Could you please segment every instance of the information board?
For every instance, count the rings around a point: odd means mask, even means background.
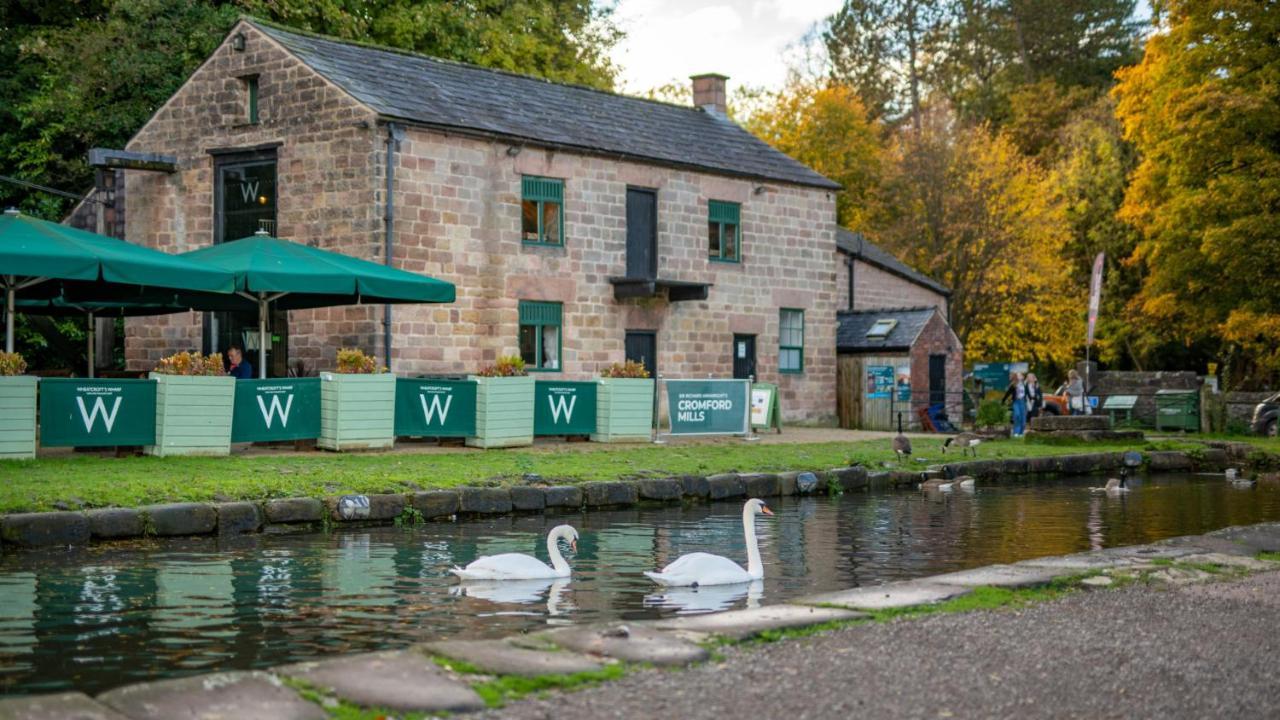
[[[476,432],[476,383],[471,380],[450,380],[415,378],[398,378],[396,384],[395,435],[415,437],[461,437],[474,436]]]
[[[582,435],[596,432],[597,408],[597,384],[592,381],[585,382],[537,380],[535,386],[534,434],[538,436],[557,435]]]
[[[148,379],[81,379],[47,378],[40,381],[40,442],[43,447],[73,446],[78,447],[134,446],[155,444],[156,431],[156,381]]]
[[[751,392],[751,426],[756,429],[766,429],[774,426],[780,430],[781,422],[780,404],[777,385],[765,383],[757,383],[752,385]]]
[[[893,366],[881,365],[869,365],[866,369],[866,399],[890,399],[895,387],[895,370]]]
[[[240,380],[236,381],[231,442],[254,442],[283,441],[318,438],[320,430],[320,378],[281,378],[274,379]]]
[[[750,381],[734,379],[708,379],[704,380],[665,380],[670,431],[672,435],[748,434],[749,429],[750,397]]]

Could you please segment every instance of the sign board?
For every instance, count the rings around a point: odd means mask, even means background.
[[[466,437],[476,435],[476,382],[469,380],[449,380],[414,378],[397,378],[396,385],[394,433],[398,436],[425,437]]]
[[[780,431],[781,421],[780,403],[777,385],[765,383],[752,384],[751,391],[750,422],[752,427],[758,429],[766,429],[770,427],[777,427]]]
[[[596,432],[597,406],[597,384],[593,381],[585,382],[551,381],[537,380],[535,384],[534,434],[539,436],[552,435],[584,435]]]
[[[251,442],[282,441],[318,438],[320,431],[320,378],[281,378],[275,379],[241,380],[236,381],[232,425],[231,442]]]
[[[1008,387],[1010,374],[1014,372],[1025,374],[1029,368],[1028,362],[1004,362],[1002,363],[978,363],[973,366],[972,374],[975,379],[981,381],[985,391],[995,391],[1002,392]]]
[[[895,384],[895,375],[893,366],[875,365],[868,365],[866,371],[866,399],[888,399],[892,396]]]
[[[156,381],[140,379],[71,379],[49,378],[40,382],[41,445],[47,447],[66,446],[83,447],[128,446],[154,445],[156,433]]]
[[[1094,342],[1096,322],[1099,314],[1105,256],[1105,252],[1101,252],[1096,256],[1092,271],[1091,278],[1086,345],[1090,345]]]
[[[750,381],[735,379],[708,379],[704,380],[666,380],[670,434],[675,435],[700,435],[731,434],[746,435],[749,431]]]
[[[911,399],[911,370],[910,365],[902,365],[897,367],[895,371],[896,379],[897,401],[902,402],[909,402]]]

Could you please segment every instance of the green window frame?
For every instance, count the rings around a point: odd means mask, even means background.
[[[779,372],[789,374],[798,374],[804,372],[804,313],[803,309],[781,308],[779,319]]]
[[[245,84],[247,99],[247,122],[250,124],[259,124],[259,76],[253,75],[242,78]]]
[[[557,247],[564,247],[564,181],[559,179],[531,176],[522,176],[521,211],[521,239],[524,244]]]
[[[711,261],[717,262],[740,263],[742,258],[740,211],[740,203],[711,200],[709,204],[708,223],[709,257]]]
[[[519,332],[518,339],[520,354],[528,370],[542,372],[560,372],[563,368],[563,335],[562,328],[563,306],[559,302],[519,301]]]

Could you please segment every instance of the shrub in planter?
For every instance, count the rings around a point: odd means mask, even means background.
[[[597,397],[597,432],[591,435],[591,440],[599,442],[647,442],[651,440],[653,414],[654,384],[643,364],[631,360],[621,364],[615,363],[604,370],[600,379]]]
[[[27,368],[25,360],[19,353],[0,352],[0,459],[28,459],[36,457],[36,416],[37,377],[24,375]]]
[[[476,435],[465,439],[468,446],[486,448],[526,446],[533,444],[535,380],[527,374],[522,358],[515,356],[500,358],[493,364],[471,377],[477,383],[476,418]]]
[[[373,357],[358,349],[342,348],[337,353],[336,372],[321,372],[321,426],[317,446],[329,450],[376,449],[390,447],[394,444],[395,376],[377,365]]]
[[[149,376],[156,381],[156,444],[145,449],[148,454],[161,456],[184,455],[229,455],[234,398],[235,379],[226,374],[221,354],[215,353],[206,356],[199,353],[181,352],[162,359]]]

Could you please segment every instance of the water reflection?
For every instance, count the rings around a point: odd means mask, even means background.
[[[800,594],[840,589],[1034,557],[1129,544],[1280,518],[1280,489],[1269,486],[1238,488],[1220,477],[1168,476],[1131,483],[1133,491],[1115,496],[1088,491],[1103,480],[993,485],[931,496],[916,492],[849,493],[838,499],[821,497],[779,499],[770,503],[777,515],[756,524],[766,579],[746,586],[659,588],[641,574],[691,552],[709,552],[745,562],[740,502],[539,516],[521,516],[318,534],[148,541],[0,555],[0,694],[75,689],[91,692],[132,681],[225,668],[253,668],[347,652],[383,649],[443,637],[496,637],[555,624],[702,612],[780,602]],[[447,569],[485,554],[524,551],[546,562],[545,537],[551,527],[568,521],[580,530],[579,552],[569,555],[572,579],[511,584],[457,583]]]

